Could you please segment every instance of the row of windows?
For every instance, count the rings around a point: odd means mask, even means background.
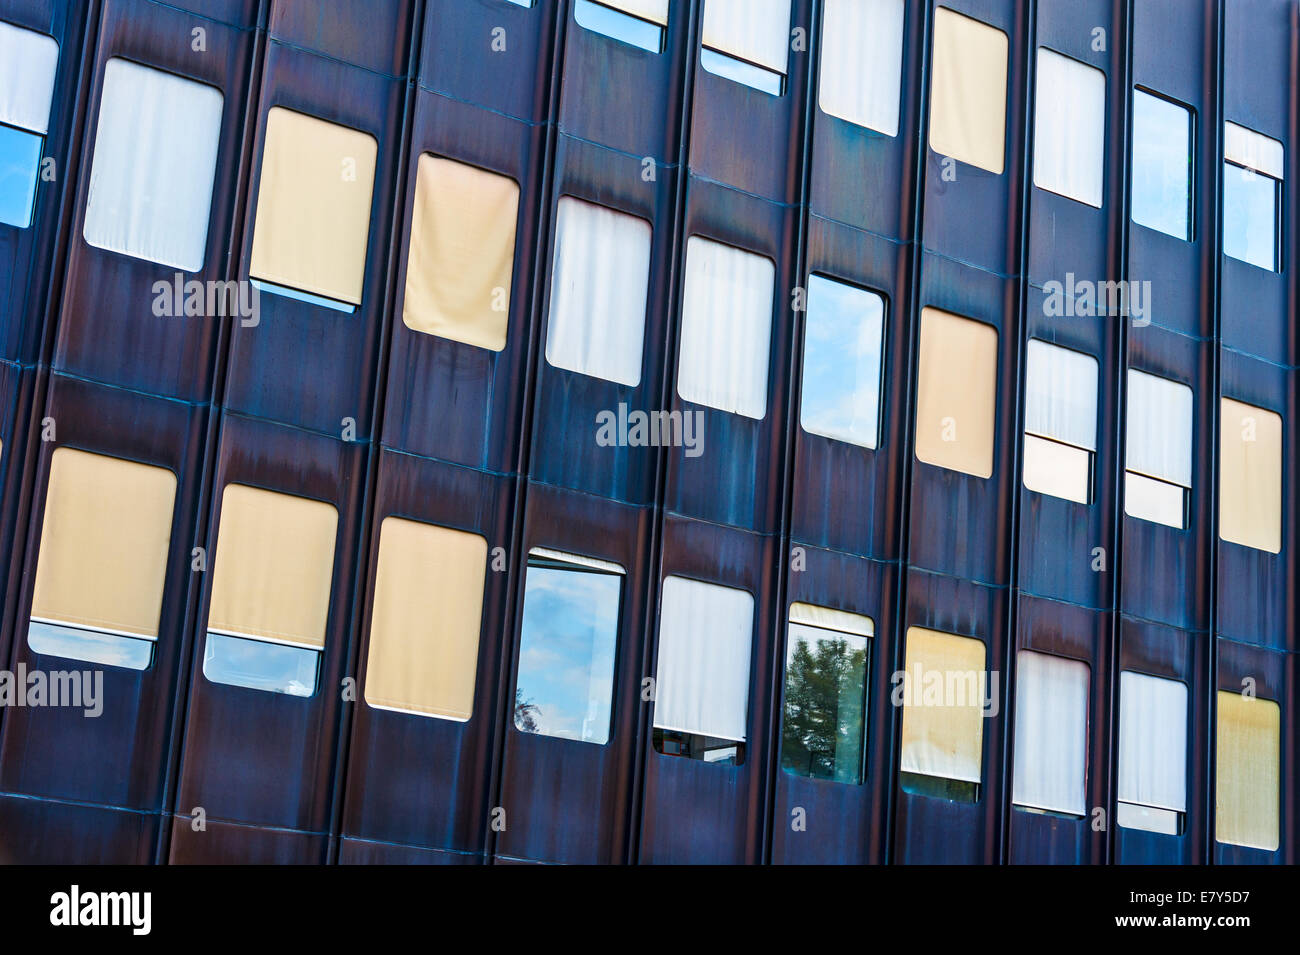
[[[202,269],[224,97],[213,87],[116,58],[106,67],[83,236],[92,245],[190,271]],[[347,311],[360,301],[376,153],[372,136],[278,107],[268,117],[250,276],[272,290]],[[940,6],[935,14],[930,109],[930,145],[935,151],[998,175],[1004,168],[1008,41],[1004,32]],[[827,0],[823,21],[819,103],[825,112],[891,137],[898,134],[905,0]],[[1096,207],[1102,207],[1106,129],[1106,77],[1100,69],[1039,47],[1034,132],[1034,185]],[[53,38],[0,22],[0,174],[0,221],[23,228],[30,224],[58,57]],[[1193,206],[1195,119],[1192,109],[1152,90],[1133,90],[1132,220],[1188,241],[1194,234]],[[1280,196],[1285,152],[1281,142],[1231,122],[1224,123],[1224,253],[1271,271],[1279,267]],[[706,0],[702,65],[745,82],[748,70],[780,79],[786,70],[790,0]],[[580,3],[576,15],[586,27],[608,27],[612,17],[664,30],[667,0],[611,0]],[[504,245],[513,250],[513,220],[482,223],[485,261],[473,270],[496,280],[493,296],[461,300],[483,313],[510,287],[495,271]],[[510,186],[503,183],[479,198],[505,214]],[[458,174],[430,165],[428,192],[451,188],[441,177]],[[457,275],[442,258],[411,258],[437,273]],[[436,274],[416,276],[429,289],[440,285]],[[477,247],[470,235],[463,250]],[[435,214],[425,224],[436,231]]]
[[[61,447],[53,452],[28,639],[34,652],[113,666],[148,668],[156,641],[176,488],[175,475],[162,468]],[[234,483],[223,489],[202,671],[210,681],[298,696],[315,694],[328,617],[338,515],[329,503]],[[488,541],[472,533],[389,515],[381,524],[363,695],[368,705],[425,717],[465,721],[472,715],[488,557]],[[534,547],[527,561],[512,720],[519,731],[603,745],[610,737],[625,568],[601,559]],[[663,579],[654,703],[654,747],[665,754],[733,765],[745,761],[755,601],[748,591],[678,576]],[[788,617],[781,764],[791,774],[855,785],[864,779],[869,649],[876,630],[871,617],[797,602]],[[904,671],[893,702],[903,705],[900,773],[908,791],[973,802],[983,779],[983,722],[998,688],[987,684],[985,643],[970,637],[911,627],[906,636]],[[1086,816],[1089,667],[1083,662],[1022,650],[1016,660],[1014,803],[1032,810]],[[1187,806],[1188,687],[1177,681],[1127,670],[1120,674],[1119,824],[1177,835]],[[1273,701],[1218,693],[1217,834],[1220,841],[1271,850],[1277,848],[1280,710]]]

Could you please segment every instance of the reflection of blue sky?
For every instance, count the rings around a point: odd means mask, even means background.
[[[320,653],[314,650],[252,639],[237,638],[209,631],[206,642],[203,669],[204,677],[213,682],[304,697],[312,695],[315,690]]]
[[[1185,108],[1135,89],[1134,98],[1132,177],[1132,220],[1143,225],[1183,239],[1189,238],[1188,218],[1189,204],[1191,116]]]
[[[870,448],[877,447],[878,433],[880,368],[883,325],[883,300],[876,294],[815,275],[809,279],[802,386],[801,423],[806,431]]]
[[[1227,255],[1272,271],[1276,262],[1274,242],[1276,233],[1275,199],[1277,191],[1275,180],[1263,174],[1225,162],[1223,193],[1224,224],[1223,249]]]
[[[153,655],[153,641],[92,630],[58,625],[32,619],[29,626],[28,642],[31,649],[39,654],[109,666],[141,670],[149,668]]]
[[[612,687],[621,583],[621,576],[529,565],[526,579],[517,685],[520,698],[535,705],[534,718],[541,734],[604,744],[609,739]]]
[[[36,189],[43,139],[38,135],[0,124],[0,222],[23,228],[30,224]]]
[[[574,7],[575,21],[584,27],[642,48],[653,53],[660,53],[662,46],[662,28],[655,24],[613,9],[591,0],[577,0]]]

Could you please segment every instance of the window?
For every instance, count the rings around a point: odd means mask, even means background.
[[[576,22],[585,28],[611,37],[656,54],[662,51],[664,34],[668,16],[668,0],[575,0],[574,15]]]
[[[1080,816],[1086,815],[1086,791],[1089,667],[1082,662],[1030,651],[1018,651],[1016,660],[1015,737],[1013,789],[1013,803],[1034,810]]]
[[[1188,386],[1129,368],[1128,380],[1126,447],[1125,512],[1130,516],[1178,528],[1185,528],[1187,491],[1191,489],[1192,453],[1193,397]]]
[[[1098,363],[1092,356],[1032,339],[1028,343],[1023,471],[1024,486],[1031,490],[1084,504],[1089,503],[1093,457],[1096,451]]]
[[[389,515],[381,522],[364,690],[365,701],[373,707],[456,721],[468,721],[473,709],[488,547],[483,536]]]
[[[611,562],[534,547],[529,553],[521,627],[518,670],[514,702],[514,725],[523,732],[605,745],[610,738],[614,672],[624,568]]]
[[[1132,192],[1131,216],[1134,222],[1184,240],[1191,240],[1192,118],[1190,110],[1183,106],[1135,88],[1133,101]]]
[[[27,229],[31,224],[45,135],[47,134],[58,60],[58,44],[52,37],[0,21],[0,223]]]
[[[790,775],[856,784],[863,780],[867,665],[870,639],[874,634],[874,625],[870,617],[803,603],[795,603],[790,606],[787,643],[781,766]]]
[[[170,542],[176,487],[176,475],[164,468],[61,446],[52,453],[27,642],[35,653],[140,670],[150,667],[158,634]]]
[[[1220,429],[1219,535],[1224,540],[1276,554],[1281,548],[1282,470],[1282,418],[1274,412],[1225,397],[1221,400]]]
[[[935,11],[931,84],[929,141],[932,151],[996,174],[1003,173],[1004,161],[1008,40],[1006,34],[996,28],[939,6]]]
[[[704,0],[703,31],[700,64],[707,71],[773,95],[782,95],[788,59],[791,12],[791,0]]]
[[[698,236],[690,236],[687,246],[677,389],[681,399],[761,420],[766,412],[775,266],[771,259]]]
[[[1186,787],[1188,688],[1181,682],[1123,670],[1120,675],[1120,695],[1117,820],[1120,826],[1176,835],[1181,833],[1183,816],[1186,810]]]
[[[1034,130],[1034,184],[1040,188],[1100,208],[1102,204],[1105,134],[1105,74],[1094,67],[1044,48],[1038,48]]]
[[[311,696],[315,689],[329,613],[338,513],[332,504],[240,484],[228,484],[223,491],[215,555],[203,671],[209,681],[298,696]]]
[[[801,392],[801,425],[807,432],[873,449],[878,445],[884,302],[880,295],[817,275],[809,277]]]
[[[350,313],[361,301],[377,150],[376,140],[368,134],[279,106],[268,111],[250,263],[250,278],[259,289]]]
[[[1218,842],[1275,851],[1279,844],[1279,787],[1280,709],[1275,701],[1219,690],[1217,694],[1216,820],[1215,837]]]
[[[194,273],[203,268],[221,127],[223,96],[217,88],[115,57],[106,64],[85,213],[83,237],[92,246]]]
[[[900,781],[905,790],[919,794],[946,798],[952,801],[976,801],[981,780],[982,726],[985,701],[985,647],[981,640],[911,626],[907,631],[905,654]]]
[[[514,179],[451,160],[424,153],[419,157],[402,318],[412,330],[499,352],[506,344],[516,239],[516,227],[520,189]]]
[[[1274,272],[1278,267],[1279,209],[1281,205],[1281,188],[1284,172],[1284,148],[1281,142],[1233,123],[1226,121],[1224,132],[1223,250],[1226,255]]]
[[[818,102],[825,113],[889,136],[897,136],[899,123],[905,6],[904,0],[825,0],[822,20]]]
[[[655,694],[653,743],[661,754],[739,766],[744,761],[747,729],[754,598],[746,591],[677,576],[667,576],[663,585]]]
[[[984,478],[992,475],[996,393],[998,333],[992,326],[929,307],[922,309],[918,375],[919,389],[916,423],[916,457],[923,462]]]
[[[649,275],[652,228],[648,221],[568,196],[559,198],[546,349],[546,358],[550,365],[632,387],[640,382]]]

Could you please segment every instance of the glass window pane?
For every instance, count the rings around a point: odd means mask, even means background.
[[[877,448],[884,303],[879,295],[816,275],[809,278],[802,380],[801,423],[805,431],[869,448]]]
[[[786,71],[789,52],[791,17],[791,0],[705,0],[702,22],[702,46],[718,51],[737,62],[754,65],[777,75],[778,82]]]
[[[1178,815],[1186,811],[1186,790],[1188,687],[1183,682],[1124,670],[1120,675],[1120,706],[1118,746],[1118,797],[1121,807],[1120,826],[1178,833]],[[1126,814],[1122,808],[1126,803],[1132,807]]]
[[[1223,252],[1229,256],[1270,271],[1276,269],[1277,201],[1279,183],[1270,177],[1251,169],[1225,162],[1223,190]]]
[[[828,0],[824,5],[820,39],[819,106],[825,113],[890,136],[898,135],[905,11],[905,0]]]
[[[39,135],[0,125],[0,223],[23,228],[30,226],[34,206],[43,141]]]
[[[663,42],[663,28],[659,25],[591,0],[575,0],[574,15],[576,22],[584,28],[597,32],[653,53],[660,53]]]
[[[1283,454],[1283,422],[1278,413],[1223,397],[1221,401],[1220,428],[1220,457],[1219,534],[1221,539],[1272,553],[1281,551]]]
[[[1013,792],[1013,803],[1030,808],[1079,816],[1085,815],[1088,726],[1088,697],[1090,674],[1088,666],[1080,661],[1029,651],[1019,651],[1017,655]]]
[[[52,36],[0,21],[0,123],[40,134],[47,133],[56,76],[59,48]]]
[[[35,653],[103,665],[143,670],[151,666],[154,641],[98,631],[81,629],[32,620],[29,626],[28,641],[30,647]]]
[[[602,744],[610,739],[613,681],[622,581],[622,575],[531,555],[527,567],[513,720],[518,731]]]
[[[1186,108],[1140,90],[1134,90],[1133,144],[1132,151],[1132,219],[1137,223],[1182,239],[1190,239],[1190,188],[1192,167],[1191,152],[1191,113]]]
[[[1041,47],[1037,53],[1034,129],[1034,183],[1038,187],[1099,208],[1102,204],[1105,136],[1105,74],[1099,69]]]
[[[782,766],[789,774],[856,784],[862,780],[866,672],[868,639],[862,637],[791,622],[788,635],[782,749]]]
[[[992,476],[996,397],[998,334],[993,326],[929,307],[922,309],[918,377],[918,397],[915,429],[916,457],[923,462],[984,478]]]
[[[208,632],[203,667],[204,676],[212,682],[303,697],[311,696],[315,690],[320,653],[314,650]]]
[[[1215,837],[1220,842],[1273,851],[1279,846],[1280,707],[1276,701],[1221,690],[1217,692],[1216,741]]]

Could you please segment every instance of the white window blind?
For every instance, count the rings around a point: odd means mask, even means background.
[[[664,581],[661,605],[659,647],[655,697],[654,724],[658,728],[741,742],[746,739],[754,602],[753,595],[738,589],[670,575]]]
[[[1119,751],[1118,762],[1118,799],[1122,802],[1180,813],[1186,811],[1186,788],[1188,689],[1183,682],[1124,670],[1120,675]]]
[[[1037,75],[1035,95],[1034,182],[1038,187],[1099,208],[1102,204],[1105,136],[1105,74],[1094,67],[1041,47],[1037,54]]]
[[[889,136],[898,135],[905,10],[904,0],[826,0],[823,10],[819,80],[819,106],[826,113]]]
[[[219,142],[223,97],[216,88],[116,57],[106,64],[85,215],[84,238],[94,246],[192,273],[203,267]]]
[[[58,44],[51,36],[0,22],[0,122],[41,134],[47,133],[58,59]]]
[[[1085,815],[1087,752],[1089,668],[1082,662],[1036,652],[1022,651],[1017,654],[1016,697],[1016,723],[1013,800],[1018,805],[1081,816]]]
[[[1130,368],[1128,375],[1126,450],[1126,466],[1128,470],[1187,488],[1191,488],[1192,454],[1193,395],[1188,386]]]
[[[698,236],[688,238],[677,389],[681,399],[761,420],[766,412],[775,266],[769,258]]]
[[[791,0],[705,0],[703,20],[703,46],[781,74],[786,73],[791,19]]]
[[[551,365],[626,385],[638,385],[641,373],[652,229],[646,220],[564,195],[559,199],[546,351],[546,359]]]

